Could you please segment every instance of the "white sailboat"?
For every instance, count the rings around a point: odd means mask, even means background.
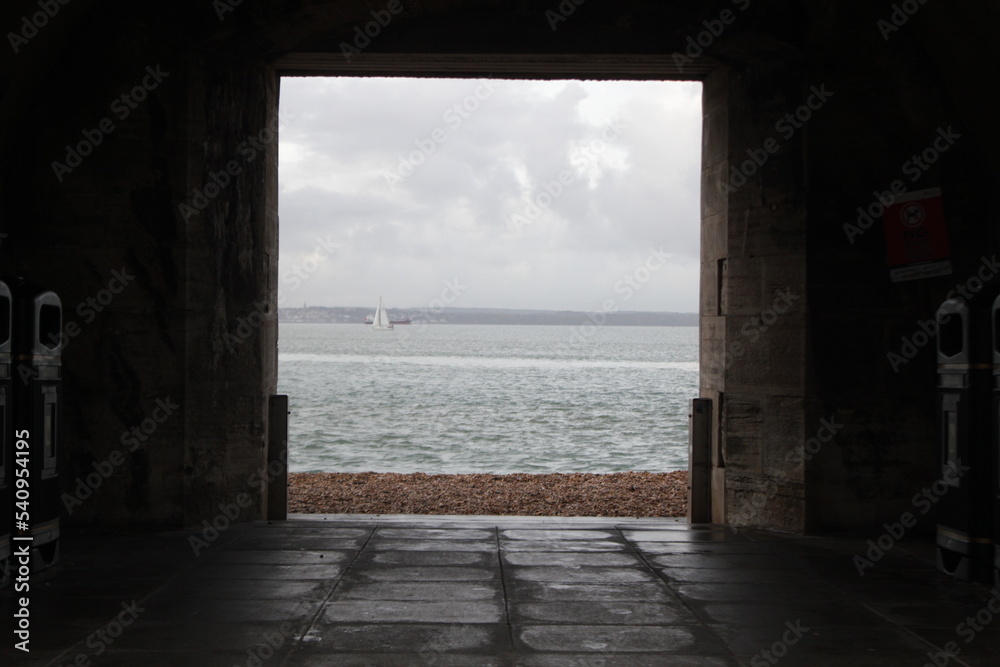
[[[382,303],[382,298],[380,296],[377,310],[373,319],[372,326],[373,330],[392,330],[394,327],[390,322],[388,314]]]

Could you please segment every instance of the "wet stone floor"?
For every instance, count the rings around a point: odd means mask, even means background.
[[[61,564],[30,579],[30,654],[13,650],[12,623],[17,594],[8,586],[0,591],[5,641],[0,650],[0,664],[257,667],[267,665],[535,667],[842,665],[863,666],[1000,665],[1000,603],[987,586],[954,581],[934,570],[930,543],[900,543],[860,574],[857,559],[869,549],[865,540],[807,537],[686,524],[682,521],[513,517],[297,516],[286,522],[236,525],[217,534],[165,533],[121,536],[69,535],[63,539]]]

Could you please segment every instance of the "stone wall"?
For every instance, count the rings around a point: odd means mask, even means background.
[[[795,530],[867,529],[900,516],[915,492],[935,478],[933,353],[929,345],[896,371],[886,359],[948,293],[997,249],[998,128],[994,116],[996,92],[979,77],[999,58],[990,30],[999,10],[964,1],[926,4],[892,31],[880,26],[892,7],[840,2],[757,2],[581,3],[553,26],[544,13],[560,6],[442,0],[410,2],[366,49],[362,74],[700,78],[705,81],[702,198],[701,392],[715,401],[715,518],[737,525]],[[247,493],[240,520],[260,516],[267,399],[276,385],[277,173],[275,131],[280,71],[351,74],[340,50],[381,6],[352,1],[248,3],[155,3],[72,1],[30,36],[10,41],[0,61],[0,203],[0,260],[5,270],[48,284],[60,293],[66,306],[65,395],[63,477],[70,524],[196,526]],[[907,157],[925,148],[941,127],[953,127],[963,137],[912,186],[943,188],[955,267],[953,276],[891,284],[877,225],[851,243],[842,227],[898,176]],[[0,25],[20,35],[38,4],[19,0],[0,8]],[[690,64],[672,57],[695,39],[705,43]],[[809,116],[797,126],[784,119],[788,113]],[[77,164],[66,145],[88,152]]]
[[[51,34],[43,31],[16,56],[17,79],[4,108],[3,232],[8,235],[0,247],[5,272],[20,274],[57,290],[64,303],[64,415],[61,470],[67,524],[195,526],[245,490],[252,499],[244,518],[259,516],[259,488],[255,480],[263,461],[266,398],[275,389],[276,339],[275,293],[277,216],[273,206],[277,155],[276,134],[252,160],[240,153],[239,143],[265,128],[277,97],[277,77],[260,63],[211,48],[191,49],[187,17],[126,3],[53,17]],[[224,170],[229,159],[237,160],[238,172],[211,197],[211,174]],[[259,310],[249,331],[242,335],[239,323]],[[72,28],[56,31],[58,18]]]
[[[807,178],[810,335],[809,369],[815,386],[816,414],[806,433],[815,431],[816,419],[835,415],[844,428],[807,463],[809,526],[818,529],[876,528],[909,510],[922,520],[915,532],[931,532],[936,516],[915,511],[912,497],[940,477],[935,415],[935,337],[922,338],[920,323],[930,321],[945,295],[977,272],[982,258],[998,251],[997,202],[990,182],[996,175],[997,128],[983,117],[997,93],[981,89],[969,74],[968,62],[996,62],[996,49],[973,35],[975,24],[985,20],[978,5],[926,3],[914,16],[890,22],[892,8],[877,7],[819,14],[827,29],[814,31],[816,59],[810,75],[837,94],[809,125]],[[876,213],[895,183],[909,191],[940,187],[943,195],[953,262],[952,275],[895,283],[890,280],[881,220],[868,227],[858,208]],[[935,146],[946,148],[923,167],[912,158]],[[904,354],[904,340],[915,340],[921,345],[897,362],[890,356]],[[1000,279],[976,298],[989,301],[1000,289]],[[954,132],[962,137],[951,142],[938,139]]]
[[[782,124],[783,117],[813,94],[804,83],[800,64],[793,62],[732,67],[708,79],[705,90],[705,137],[703,173],[702,394],[714,399],[718,424],[716,466],[724,469],[724,482],[718,474],[714,497],[725,509],[716,509],[715,518],[736,525],[764,526],[803,531],[805,519],[803,468],[787,461],[804,439],[806,415],[806,261],[804,243],[806,213],[802,193],[803,157],[801,132]]]

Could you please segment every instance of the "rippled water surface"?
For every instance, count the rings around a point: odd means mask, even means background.
[[[397,326],[392,332],[377,332],[362,324],[314,324],[284,323],[280,325],[279,392],[290,396],[290,467],[291,471],[464,473],[668,471],[687,468],[687,416],[689,399],[697,395],[697,327],[609,327],[426,325]]]

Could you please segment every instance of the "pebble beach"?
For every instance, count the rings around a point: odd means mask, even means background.
[[[682,517],[686,515],[688,486],[686,470],[668,473],[634,472],[599,474],[581,473],[519,474],[495,475],[491,474],[357,473],[289,473],[289,511],[293,513],[330,514],[509,515],[534,516],[657,517]]]

